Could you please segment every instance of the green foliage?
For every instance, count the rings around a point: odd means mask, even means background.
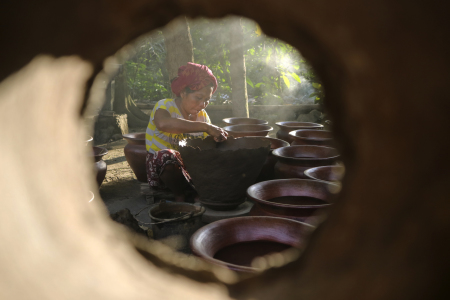
[[[288,94],[293,96],[302,83],[302,79],[313,82],[319,82],[309,66],[302,58],[296,49],[287,43],[262,35],[259,27],[255,22],[248,20],[243,20],[244,40],[248,90],[249,98],[256,99],[249,104],[285,104],[284,100]],[[218,89],[213,98],[215,104],[224,104],[230,100],[231,92],[230,61],[229,57],[230,49],[230,35],[227,23],[229,19],[214,20],[204,19],[199,19],[194,21],[189,21],[194,48],[194,59],[196,63],[207,65],[213,72],[217,78],[219,84]],[[165,66],[165,57],[164,38],[161,31],[147,38],[138,48],[134,57],[126,62],[128,83],[133,99],[146,100],[157,100],[171,96],[169,80]],[[313,85],[318,97],[323,98],[322,86]]]

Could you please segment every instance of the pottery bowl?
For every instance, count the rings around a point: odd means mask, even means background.
[[[122,137],[126,140],[128,144],[139,145],[145,145],[145,138],[146,134],[145,132],[143,133],[133,133],[123,134]]]
[[[339,166],[333,165],[335,166],[322,166],[309,169],[305,171],[304,172],[305,175],[310,178],[315,180],[327,182],[334,183],[340,182],[343,177],[345,172],[345,168],[343,166]]]
[[[309,130],[302,129],[298,130],[295,130],[288,133],[294,141],[290,144],[293,145],[331,145],[333,139],[331,131],[319,130]]]
[[[268,123],[267,121],[253,118],[234,117],[232,118],[224,118],[223,121],[225,123],[228,125],[267,125]]]
[[[253,136],[267,136],[269,132],[270,131],[274,129],[271,126],[267,125],[234,125],[230,126],[225,126],[223,129],[227,131],[230,135],[236,138],[238,137]]]
[[[278,253],[291,248],[302,248],[306,238],[313,229],[310,225],[288,219],[269,217],[238,217],[234,218],[226,219],[211,223],[199,229],[191,238],[191,248],[193,253],[211,263],[225,267],[240,272],[258,272],[258,268],[251,265],[254,258],[274,253]]]
[[[282,179],[266,181],[255,184],[249,187],[247,191],[247,197],[251,200],[255,201],[260,208],[269,213],[281,217],[292,217],[297,220],[296,218],[303,218],[311,216],[313,212],[318,209],[328,207],[333,199],[333,194],[337,191],[338,187],[331,183],[307,179],[298,179]]]

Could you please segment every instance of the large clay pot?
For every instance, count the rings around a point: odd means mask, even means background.
[[[277,122],[276,125],[278,125],[280,129],[279,130],[276,135],[277,138],[287,141],[288,143],[292,143],[294,139],[290,136],[289,132],[300,129],[323,129],[324,126],[320,124],[316,123],[306,122],[286,121],[284,122]]]
[[[281,147],[285,147],[290,145],[285,141],[279,139],[267,137],[254,137],[257,138],[264,139],[270,142],[271,144],[269,153],[263,166],[261,171],[256,180],[256,182],[266,181],[267,180],[271,180],[275,178],[274,171],[274,167],[277,161],[276,157],[273,156],[272,151]],[[248,137],[246,138],[250,138],[252,137]]]
[[[247,197],[256,202],[250,213],[253,217],[254,215],[282,217],[300,221],[307,221],[318,209],[322,209],[328,207],[334,199],[333,192],[337,192],[339,187],[333,184],[309,179],[281,179],[257,183],[249,187],[247,191]]]
[[[227,118],[223,119],[223,122],[228,125],[267,125],[268,123],[267,121],[253,118],[234,117],[232,118]]]
[[[303,223],[283,218],[263,217],[250,217],[239,217],[217,221],[207,225],[195,232],[191,239],[191,248],[194,254],[211,263],[231,269],[240,272],[259,272],[258,266],[252,265],[253,258],[274,253],[278,253],[291,248],[295,248],[302,249],[308,236],[312,231],[314,227]]]
[[[128,134],[124,134],[123,137],[128,143],[124,148],[124,153],[127,161],[135,175],[140,182],[147,182],[146,157],[147,153],[146,149],[145,138],[146,133],[130,133]]]
[[[107,166],[106,162],[102,160],[102,157],[108,153],[107,149],[102,147],[98,147],[94,146],[93,149],[93,155],[95,163],[96,175],[96,180],[98,184],[98,186],[100,186],[105,178],[107,170]]]
[[[294,140],[290,145],[309,145],[328,146],[332,146],[333,140],[332,134],[330,131],[322,130],[306,130],[302,129],[300,130],[294,130],[289,133]]]
[[[277,162],[274,167],[275,178],[278,179],[298,178],[309,179],[304,173],[305,170],[318,166],[331,165],[335,164],[339,156],[338,152],[335,148],[320,146],[290,146],[276,149],[271,153],[277,158]]]
[[[256,138],[242,138],[234,139],[230,138],[223,142],[219,143],[216,142],[210,137],[203,139],[198,139],[188,140],[186,146],[180,147],[179,151],[183,160],[185,166],[193,181],[201,203],[214,210],[232,210],[245,201],[245,194],[248,187],[254,183],[263,166],[270,149],[270,142],[264,139]]]
[[[270,131],[274,129],[271,126],[267,125],[234,125],[230,126],[225,126],[223,129],[227,131],[230,135],[236,138],[238,137],[253,136],[267,136],[269,132]]]
[[[322,181],[330,183],[339,183],[342,179],[344,175],[346,169],[342,166],[336,165],[332,166],[325,166],[317,167],[305,170],[304,173],[308,178],[320,181]]]

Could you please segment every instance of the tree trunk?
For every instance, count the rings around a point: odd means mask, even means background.
[[[126,73],[125,66],[121,66],[118,73],[115,78],[114,102],[114,106],[113,108],[116,113],[123,114],[127,114],[128,120],[128,125],[131,127],[147,127],[149,120],[149,116],[140,110],[128,94],[128,90],[126,82]]]
[[[167,68],[169,76],[169,81],[178,76],[178,67],[185,65],[189,62],[194,62],[193,44],[188,23],[186,17],[183,16],[172,21],[164,28],[163,32],[165,40],[166,53],[166,58]]]
[[[230,21],[230,35],[231,33],[230,42],[230,69],[232,96],[232,111],[234,117],[249,117],[248,102],[246,75],[244,48],[244,40],[243,31],[240,18]]]

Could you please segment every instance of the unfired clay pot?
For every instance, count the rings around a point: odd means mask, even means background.
[[[331,165],[335,164],[339,156],[338,152],[335,148],[320,146],[290,146],[276,149],[271,153],[277,158],[277,162],[274,167],[275,178],[278,179],[298,178],[309,179],[304,173],[305,170],[318,166]]]
[[[262,139],[261,138],[270,142],[271,143],[270,150],[262,169],[255,182],[259,182],[267,180],[271,180],[275,178],[274,171],[274,167],[276,163],[277,159],[272,155],[272,151],[281,147],[285,147],[290,145],[285,141],[279,139],[267,137],[254,137]],[[246,138],[250,138],[252,137],[248,137]]]
[[[278,125],[280,129],[279,130],[276,135],[277,138],[287,141],[288,143],[292,143],[293,142],[293,138],[289,135],[289,132],[300,129],[323,129],[324,126],[320,124],[317,123],[305,122],[287,121],[285,122],[277,122],[276,125]]]
[[[236,217],[222,220],[211,223],[199,229],[191,238],[191,248],[194,254],[211,263],[225,267],[240,272],[258,272],[259,269],[251,264],[254,258],[274,253],[278,253],[291,248],[303,249],[307,236],[312,232],[313,227],[307,224],[283,218],[263,217]]]
[[[335,165],[333,166],[325,166],[317,167],[305,170],[304,173],[308,178],[316,180],[323,181],[331,183],[336,183],[340,182],[343,177],[345,172],[345,168],[342,166]]]
[[[274,129],[271,126],[267,125],[233,125],[231,126],[225,126],[223,129],[227,131],[229,135],[235,137],[235,138],[239,137],[252,136],[267,136],[269,132],[270,131]]]
[[[333,140],[332,134],[330,131],[322,130],[306,130],[303,129],[299,130],[294,130],[289,133],[292,139],[295,139],[290,145],[311,145],[328,146],[332,146]]]
[[[95,167],[97,175],[96,176],[96,180],[98,184],[98,186],[100,186],[105,178],[107,170],[107,166],[106,162],[102,160],[102,157],[108,153],[107,149],[102,147],[98,147],[94,146],[93,149],[93,155],[95,162]]]
[[[270,149],[270,142],[264,139],[258,138],[239,138],[237,139],[229,138],[225,141],[220,143],[215,142],[211,137],[203,139],[198,139],[188,140],[186,146],[178,148],[185,166],[193,181],[201,203],[214,210],[232,210],[245,201],[245,194],[248,187],[254,183],[263,166]]]
[[[267,125],[268,123],[267,121],[253,118],[234,117],[232,118],[226,118],[222,121],[228,125]]]
[[[137,178],[139,182],[147,182],[146,159],[147,152],[145,142],[145,133],[130,133],[128,134],[124,134],[123,136],[127,141],[128,144],[124,147],[124,151],[125,157],[127,161],[134,173]]]
[[[255,201],[255,204],[250,212],[251,216],[269,216],[282,217],[304,222],[308,220],[318,209],[322,209],[328,207],[334,199],[333,193],[338,191],[339,187],[333,184],[309,179],[280,179],[261,182],[250,186],[247,191],[247,197],[251,200]]]

